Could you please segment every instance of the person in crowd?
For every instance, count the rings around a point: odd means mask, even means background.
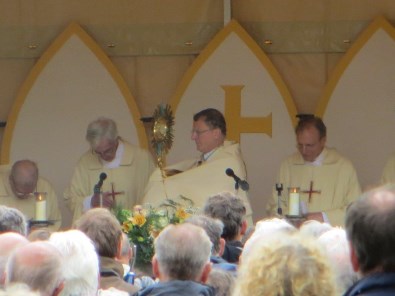
[[[221,257],[224,251],[226,242],[224,238],[221,237],[223,230],[224,224],[219,219],[215,219],[204,215],[195,215],[186,219],[185,222],[198,226],[204,229],[210,240],[213,245],[210,260],[213,265],[213,268],[217,268],[225,270],[231,272],[236,275],[237,268],[236,264],[229,263]]]
[[[357,281],[357,273],[355,273],[352,267],[350,259],[350,249],[345,230],[339,227],[335,227],[320,235],[317,239],[319,243],[320,243],[324,246],[330,262],[334,270],[335,277],[336,281],[336,285],[338,289],[342,294]]]
[[[39,292],[35,292],[30,289],[26,284],[15,283],[10,285],[6,288],[4,290],[0,290],[0,296],[42,296]]]
[[[230,272],[223,269],[217,268],[213,268],[209,274],[208,278],[206,283],[210,286],[212,286],[215,290],[215,295],[218,296],[227,296],[231,295],[232,290],[233,291],[235,283],[237,279],[234,274]]]
[[[294,187],[299,189],[302,213],[306,216],[307,220],[317,220],[321,222],[327,222],[333,226],[344,226],[344,220],[346,207],[360,195],[361,190],[355,169],[350,161],[341,155],[334,149],[326,148],[326,127],[321,118],[312,115],[301,117],[295,129],[296,135],[297,152],[285,159],[281,164],[277,180],[285,189]],[[269,204],[270,212],[274,215],[277,211],[277,193],[274,189],[273,196],[273,200]],[[288,214],[288,200],[284,199],[281,204],[283,214]],[[288,196],[287,191],[285,196]]]
[[[54,222],[49,227],[53,230],[59,229],[61,222],[61,214],[59,209],[57,197],[51,184],[45,179],[39,175],[39,170],[36,163],[27,159],[15,161],[10,170],[5,170],[0,176],[0,204],[20,210],[25,215],[27,220],[35,220],[36,202],[35,192],[46,193],[46,220]]]
[[[5,205],[0,205],[0,233],[13,232],[15,232],[25,236],[27,235],[27,224],[26,219],[23,213],[17,209],[11,207],[3,206]]]
[[[316,238],[320,237],[321,235],[330,230],[333,228],[330,224],[324,222],[320,222],[316,220],[308,220],[303,222],[299,228],[300,232],[305,235],[309,235]]]
[[[125,282],[123,279],[124,270],[122,264],[116,258],[120,259],[120,255],[122,244],[122,232],[120,224],[114,215],[107,208],[95,208],[89,210],[85,213],[76,221],[75,225],[77,229],[85,233],[94,243],[99,256],[100,266],[100,288],[107,289],[113,287],[119,290],[125,291],[131,294],[137,292],[138,288],[129,283]]]
[[[45,241],[49,240],[50,237],[53,232],[48,228],[42,227],[44,228],[41,228],[35,229],[30,232],[27,237],[29,241]]]
[[[224,251],[222,256],[227,262],[234,263],[238,263],[239,257],[242,251],[243,247],[241,240],[247,228],[247,222],[245,219],[246,209],[243,200],[236,196],[230,192],[221,192],[208,198],[203,209],[204,214],[210,217],[218,219],[222,221],[224,225],[222,236],[226,242]]]
[[[93,296],[97,295],[99,284],[99,259],[92,241],[81,231],[73,229],[63,232],[56,232],[52,233],[48,241],[57,248],[61,254],[61,263],[64,280],[64,287],[60,295],[63,296],[73,296],[78,295]]]
[[[315,239],[303,236],[297,232],[293,233],[280,232],[272,234],[264,239],[257,242],[248,257],[243,259],[239,268],[238,278],[236,282],[234,291],[232,295],[243,296],[257,295],[264,296],[274,295],[279,296],[286,296],[290,295],[297,296],[313,295],[328,296],[332,296],[337,295],[334,280],[333,272],[326,256],[317,243]]]
[[[382,184],[391,183],[395,183],[395,153],[389,157],[389,158],[386,163],[382,173],[381,182]]]
[[[346,216],[346,233],[350,244],[351,262],[353,269],[361,275],[361,279],[357,282],[344,294],[345,296],[366,295],[395,295],[395,255],[394,251],[395,245],[395,235],[394,231],[395,223],[395,188],[393,184],[375,188],[366,192],[348,208]]]
[[[74,171],[70,185],[64,192],[65,201],[73,214],[73,221],[80,217],[83,212],[93,207],[103,206],[109,208],[113,206],[115,201],[117,205],[130,208],[139,203],[143,195],[144,189],[151,174],[154,168],[154,164],[151,156],[149,152],[143,149],[136,147],[124,140],[119,136],[116,123],[112,119],[101,117],[89,123],[87,128],[86,139],[89,143],[90,149],[82,155]]]
[[[266,218],[257,222],[254,231],[244,245],[242,253],[240,257],[240,262],[244,260],[248,257],[252,250],[259,241],[264,240],[269,237],[273,234],[284,232],[285,233],[293,233],[297,231],[297,230],[292,224],[288,223],[285,219],[275,218]]]
[[[210,259],[212,244],[205,231],[200,227],[187,223],[176,225],[169,225],[159,234],[154,243],[155,247],[155,254],[152,261],[153,267],[153,272],[159,282],[140,291],[136,295],[140,296],[157,295],[186,295],[191,296],[204,295],[206,296],[215,295],[214,288],[203,284],[206,282],[211,269]]]
[[[52,245],[48,242],[38,241],[36,242],[30,242],[16,249],[9,257],[6,268],[6,286],[7,286],[13,283],[23,283],[29,286],[32,291],[38,291],[43,296],[58,296],[63,288],[64,281],[61,262],[61,253]]]
[[[13,251],[17,248],[26,244],[29,242],[26,237],[20,234],[21,233],[11,232],[6,232],[8,233],[4,233],[0,234],[0,288],[4,286],[5,282],[5,271],[6,265],[8,258]]]
[[[143,201],[143,203],[149,203],[155,205],[159,205],[168,197],[184,196],[192,200],[196,207],[202,207],[208,197],[222,191],[235,191],[235,180],[226,174],[226,170],[230,168],[242,180],[246,180],[247,174],[239,143],[226,140],[227,131],[225,118],[221,112],[216,109],[208,108],[197,113],[193,116],[193,120],[191,138],[195,143],[200,156],[194,158],[185,160],[165,168],[167,178],[163,179],[162,172],[158,169],[154,172],[150,178]],[[252,226],[252,212],[246,191],[239,189],[236,194],[243,199],[246,209],[246,218]]]

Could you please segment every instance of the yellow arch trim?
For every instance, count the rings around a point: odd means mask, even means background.
[[[19,113],[24,103],[27,96],[40,74],[50,61],[55,55],[73,35],[78,36],[93,53],[107,70],[118,86],[125,100],[132,115],[133,120],[136,127],[137,133],[141,147],[146,148],[148,147],[148,142],[144,127],[140,120],[140,113],[135,100],[128,88],[123,78],[109,58],[100,47],[77,23],[73,22],[61,33],[43,54],[31,70],[27,78],[22,85],[12,106],[7,120],[7,124],[5,129],[0,156],[0,164],[8,164],[10,160],[10,149],[13,133]]]
[[[170,105],[175,112],[185,91],[198,71],[213,53],[231,33],[235,33],[240,39],[244,41],[247,46],[254,54],[271,76],[283,99],[292,123],[295,127],[297,122],[296,117],[297,112],[296,107],[288,89],[285,84],[282,78],[265,53],[261,49],[259,46],[241,26],[236,20],[231,20],[210,42],[202,51],[198,57],[195,60],[182,79],[173,96],[170,101]]]
[[[322,118],[324,115],[330,99],[339,81],[343,74],[350,64],[354,58],[370,39],[379,29],[383,29],[385,31],[395,40],[395,30],[391,24],[382,16],[379,16],[364,30],[347,52],[342,58],[338,64],[335,68],[332,76],[325,87],[322,96],[319,101],[315,114]]]

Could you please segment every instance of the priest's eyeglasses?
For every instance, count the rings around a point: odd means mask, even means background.
[[[191,135],[195,135],[194,134],[199,137],[201,135],[204,133],[209,132],[207,131],[211,131],[211,129],[207,129],[205,130],[193,130],[191,131]]]

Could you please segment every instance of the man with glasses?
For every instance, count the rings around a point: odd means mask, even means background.
[[[325,148],[326,140],[326,127],[321,118],[307,115],[308,116],[301,117],[295,130],[297,147],[298,151],[283,161],[280,167],[277,183],[281,183],[284,187],[282,206],[283,214],[288,214],[288,188],[294,187],[299,188],[300,199],[302,212],[307,212],[305,218],[309,220],[316,220],[340,226],[344,225],[345,211],[347,206],[360,195],[361,191],[356,172],[351,162],[342,156],[334,149]],[[277,210],[277,192],[273,196],[272,211]]]
[[[223,191],[229,191],[234,192],[244,201],[247,211],[248,222],[252,223],[252,211],[248,200],[247,193],[240,188],[235,191],[235,181],[225,173],[228,168],[232,169],[234,173],[242,180],[246,180],[246,170],[239,145],[238,143],[226,140],[226,123],[223,114],[219,111],[210,107],[197,113],[193,117],[193,121],[191,133],[191,139],[195,142],[199,155],[195,158],[189,159],[168,167],[164,169],[168,177],[163,180],[160,171],[156,170],[152,175],[146,189],[146,193],[143,202],[156,205],[162,203],[166,198],[175,199],[181,195],[192,200],[196,207],[202,207],[208,197]]]
[[[69,188],[65,191],[64,196],[66,203],[73,213],[73,221],[80,217],[82,213],[90,208],[102,206],[108,208],[112,207],[115,203],[120,206],[131,208],[139,202],[143,194],[148,179],[154,168],[154,164],[151,156],[148,151],[132,145],[121,138],[118,134],[116,123],[112,119],[100,117],[89,124],[87,129],[86,138],[90,145],[90,149],[81,157],[75,169]]]
[[[0,204],[17,209],[25,215],[27,220],[35,220],[36,202],[35,192],[46,193],[46,219],[54,224],[47,226],[52,230],[58,230],[61,224],[61,215],[59,210],[57,197],[53,188],[49,182],[43,178],[39,176],[39,171],[35,162],[28,159],[16,161],[10,169],[5,169],[0,176]]]

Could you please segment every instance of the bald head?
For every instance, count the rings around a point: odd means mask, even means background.
[[[26,244],[29,242],[27,238],[18,233],[12,232],[8,232],[6,233],[0,234],[0,252],[1,256],[6,256],[10,254],[16,248]]]
[[[6,285],[17,282],[26,283],[33,291],[38,291],[43,295],[53,295],[56,290],[61,286],[63,279],[61,265],[61,254],[54,246],[47,242],[38,241],[36,242],[31,242],[16,249],[14,253],[10,257],[6,269],[7,272]]]
[[[14,163],[11,170],[10,177],[10,184],[13,191],[16,196],[20,198],[25,198],[29,196],[29,194],[33,193],[36,187],[38,179],[38,169],[36,163],[30,160],[21,160]]]
[[[25,237],[20,234],[12,232],[8,232],[6,233],[0,234],[0,286],[3,285],[5,280],[4,275],[5,267],[7,260],[9,256],[15,249],[24,245],[28,243],[29,241]]]

